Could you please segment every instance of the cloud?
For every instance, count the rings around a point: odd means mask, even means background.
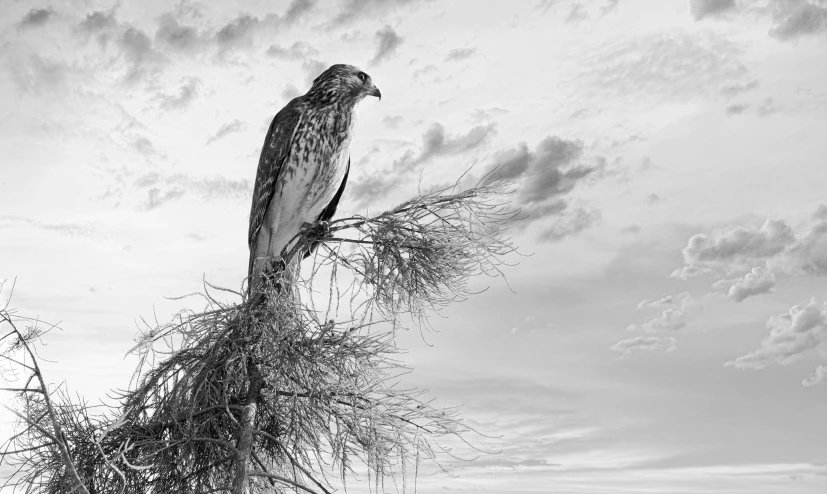
[[[139,176],[134,182],[135,187],[146,193],[140,208],[147,210],[155,209],[177,200],[188,194],[192,194],[205,201],[222,200],[247,200],[252,192],[250,180],[235,180],[220,176],[203,177],[181,174],[164,175],[154,172]]]
[[[565,9],[566,14],[564,20],[567,22],[576,22],[592,18],[599,18],[611,12],[617,7],[620,0],[541,0],[537,7],[540,10],[547,11],[559,6]]]
[[[404,119],[404,117],[400,115],[393,116],[389,115],[382,118],[382,124],[389,128],[396,128]]]
[[[568,209],[568,202],[562,198],[577,186],[587,181],[601,166],[594,164],[584,164],[581,159],[583,154],[583,142],[575,140],[568,140],[555,136],[547,136],[539,142],[533,151],[529,149],[526,143],[520,143],[516,148],[499,152],[495,156],[495,164],[490,167],[486,171],[503,180],[515,182],[517,186],[516,203],[528,216],[522,223],[524,227],[530,223],[551,216],[557,216],[559,221],[540,234],[541,238],[548,240],[558,240],[564,236],[580,231],[600,220],[600,213],[594,210],[581,209],[573,211],[570,215],[562,215]]]
[[[629,331],[638,331],[650,333],[664,331],[673,332],[686,327],[688,321],[695,317],[699,313],[700,306],[688,292],[684,292],[673,296],[668,296],[653,302],[645,300],[638,304],[638,308],[642,309],[666,306],[666,308],[652,316],[642,324],[632,324],[625,328]]]
[[[404,39],[395,32],[390,26],[386,25],[383,29],[376,32],[375,37],[377,44],[376,52],[373,58],[369,63],[372,65],[376,65],[386,60],[395,53],[396,49],[403,43]]]
[[[749,297],[762,294],[770,293],[774,290],[776,283],[775,276],[772,271],[760,266],[756,266],[741,278],[729,280],[720,280],[714,283],[712,287],[719,288],[728,288],[728,297],[736,302],[740,302]]]
[[[306,82],[308,87],[311,86],[312,82],[317,77],[330,66],[326,63],[318,60],[312,59],[306,59],[302,64],[302,68],[306,75]]]
[[[718,269],[729,272],[737,269],[750,268],[757,262],[773,257],[783,252],[795,243],[796,237],[792,228],[784,221],[767,219],[760,228],[739,226],[731,226],[715,231],[711,235],[697,234],[690,238],[687,245],[682,251],[685,264],[701,268]]]
[[[428,160],[434,157],[457,154],[477,148],[486,142],[496,131],[496,126],[492,124],[476,126],[469,130],[466,134],[454,136],[447,135],[444,127],[440,124],[434,123],[427,129],[422,138],[423,143],[421,152],[419,156],[404,166],[411,166]]]
[[[54,232],[65,236],[83,238],[93,238],[102,239],[107,237],[107,235],[100,233],[96,225],[86,222],[44,222],[18,216],[0,215],[0,229],[7,228],[18,228],[21,226],[29,226],[43,230]]]
[[[488,108],[480,108],[474,109],[471,113],[471,117],[474,121],[478,122],[489,121],[493,120],[495,116],[506,114],[508,113],[508,110],[502,108],[496,107],[490,107]]]
[[[812,214],[811,217],[817,220],[827,220],[827,205],[821,203]]]
[[[117,46],[121,49],[121,53],[129,68],[125,78],[126,82],[133,82],[139,80],[146,74],[148,70],[158,65],[163,59],[159,53],[154,50],[151,39],[141,30],[131,27],[127,27],[121,34],[116,41]]]
[[[246,129],[246,124],[241,121],[236,119],[231,122],[223,124],[215,133],[206,140],[206,145],[209,145],[218,140],[232,133],[238,132],[242,131]]]
[[[216,41],[220,47],[225,48],[244,46],[248,46],[252,44],[252,33],[261,21],[256,17],[245,14],[242,14],[232,20],[218,31],[215,36]]]
[[[652,352],[658,350],[663,350],[667,352],[673,351],[676,347],[676,339],[672,337],[638,336],[639,337],[630,338],[619,341],[610,348],[613,351],[628,355],[635,352],[644,351]]]
[[[109,12],[100,11],[96,11],[87,15],[78,25],[78,31],[88,34],[98,34],[103,31],[112,29],[118,26],[114,10],[107,11]]]
[[[730,98],[751,90],[756,88],[759,86],[759,82],[757,80],[753,80],[748,82],[742,83],[724,84],[720,89],[721,94],[725,96]]]
[[[695,20],[700,20],[707,16],[711,16],[717,14],[733,9],[735,6],[735,0],[690,0],[690,9]]]
[[[740,369],[761,369],[773,363],[782,365],[791,363],[803,353],[827,342],[827,303],[818,303],[815,299],[806,304],[795,305],[786,313],[771,317],[766,323],[771,332],[761,343],[759,348],[726,364]]]
[[[417,78],[428,73],[437,71],[437,69],[436,65],[432,64],[428,64],[423,67],[415,70],[413,74],[413,78]]]
[[[807,387],[816,386],[814,385],[822,384],[827,382],[827,365],[819,365],[814,369],[813,373],[802,381],[802,386]]]
[[[266,50],[266,54],[271,57],[286,59],[299,60],[307,59],[318,54],[318,50],[304,42],[296,41],[288,48],[284,48],[280,46],[273,44]]]
[[[57,14],[50,8],[33,8],[21,19],[18,25],[22,28],[37,27],[44,25]]]
[[[694,235],[682,251],[684,266],[672,272],[672,277],[685,279],[704,274],[711,274],[722,278],[737,275],[736,279],[721,279],[713,287],[729,287],[729,296],[737,302],[750,296],[771,291],[778,274],[792,275],[821,276],[827,275],[827,220],[818,219],[823,210],[820,205],[813,215],[817,220],[808,227],[801,227],[797,231],[782,220],[767,219],[761,227],[747,226],[731,226],[715,231],[710,235],[702,234]]]
[[[131,142],[131,147],[139,153],[144,156],[148,158],[156,157],[161,155],[153,143],[147,138],[143,136],[136,136]]]
[[[195,76],[182,79],[182,84],[176,94],[158,95],[157,98],[160,103],[160,108],[167,111],[184,109],[190,106],[193,100],[198,96],[199,88],[201,84],[201,80]]]
[[[307,13],[311,11],[316,6],[316,0],[294,0],[289,4],[285,13],[281,18],[281,23],[285,25],[292,25]]]
[[[434,123],[422,134],[422,144],[419,152],[408,150],[387,169],[376,171],[368,175],[363,175],[355,181],[352,187],[353,194],[362,206],[386,196],[405,179],[415,172],[417,166],[435,158],[461,154],[478,148],[485,144],[496,132],[496,126],[492,124],[476,126],[472,128],[465,134],[453,135],[447,133],[444,127],[438,123]]]
[[[14,81],[20,91],[35,94],[41,94],[45,92],[53,92],[63,87],[71,70],[65,63],[36,55],[32,55],[25,59],[11,60],[11,73]]]
[[[176,51],[187,53],[191,53],[198,50],[204,46],[204,40],[196,27],[181,25],[175,17],[171,13],[166,13],[159,18],[159,26],[155,34],[155,40],[160,43]]]
[[[281,92],[281,97],[285,100],[291,100],[297,97],[302,95],[302,92],[292,84],[287,84]]]
[[[269,14],[261,18],[247,14],[240,14],[222,27],[216,33],[214,38],[221,52],[233,49],[252,47],[257,32],[263,30],[273,30],[292,25],[313,8],[316,2],[312,0],[293,0],[283,15]]]
[[[375,16],[382,16],[390,10],[394,10],[400,7],[421,3],[421,0],[347,0],[344,4],[342,8],[332,20],[332,24],[338,26],[347,25],[360,19],[369,18]]]
[[[465,60],[473,56],[476,52],[476,48],[458,48],[456,49],[452,49],[445,57],[444,61],[460,61]]]
[[[778,15],[779,20],[775,27],[770,31],[771,35],[782,40],[788,40],[797,38],[802,36],[819,34],[827,32],[827,6],[820,2],[820,6],[809,2],[786,2],[777,2],[781,11]]]
[[[661,298],[653,301],[646,299],[640,302],[639,303],[636,308],[639,310],[649,308],[658,308],[671,306],[675,304],[682,299],[683,293],[675,296],[671,295],[668,295]]]
[[[684,100],[689,97],[709,95],[719,91],[721,86],[741,83],[749,74],[747,67],[741,62],[742,48],[732,41],[711,31],[685,31],[670,29],[659,32],[625,37],[600,45],[586,53],[582,60],[580,72],[575,74],[582,89],[610,97],[625,96],[648,100],[659,98]]]
[[[744,113],[749,107],[749,105],[743,104],[733,104],[735,105],[730,105],[726,107],[725,111],[727,115],[738,115]]]
[[[654,193],[650,193],[645,199],[646,204],[656,204],[664,201],[664,199],[658,195]]]
[[[573,235],[599,223],[602,219],[602,214],[599,210],[592,208],[563,208],[565,209],[548,213],[555,215],[553,221],[540,232],[538,238],[541,240],[554,242],[560,241],[569,236]],[[530,209],[525,209],[525,211],[537,218],[545,216],[544,214],[538,214],[538,211]]]

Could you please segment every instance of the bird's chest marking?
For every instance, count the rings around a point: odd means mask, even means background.
[[[286,180],[281,181],[281,211],[293,211],[293,221],[313,221],[333,198],[340,185],[346,171],[350,144],[354,121],[350,111],[334,112],[311,112],[299,122],[293,137],[291,153],[284,170]]]

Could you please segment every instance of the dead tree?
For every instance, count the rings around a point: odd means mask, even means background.
[[[205,284],[203,309],[182,311],[169,324],[147,325],[133,350],[141,358],[132,383],[120,393],[120,405],[95,416],[90,408],[61,400],[62,413],[44,414],[52,406],[29,346],[24,346],[32,362],[11,361],[36,375],[40,387],[7,388],[22,400],[21,426],[3,457],[20,468],[14,482],[32,492],[144,493],[277,492],[327,493],[365,467],[378,491],[387,479],[402,482],[403,491],[423,460],[442,465],[443,454],[452,454],[440,441],[451,436],[462,439],[469,430],[454,408],[436,408],[421,390],[402,388],[399,379],[407,370],[399,360],[394,336],[401,327],[427,328],[427,313],[470,295],[469,278],[479,274],[499,276],[504,257],[515,250],[505,231],[518,214],[506,204],[507,184],[486,179],[474,187],[458,192],[456,186],[425,193],[375,217],[354,216],[302,231],[281,258],[287,263],[317,245],[310,272],[302,278],[283,271],[255,297]],[[17,332],[13,317],[3,312],[18,341],[28,344],[40,335]],[[242,302],[230,303],[218,299],[219,292],[230,292]],[[20,346],[16,343],[2,350],[9,360]]]

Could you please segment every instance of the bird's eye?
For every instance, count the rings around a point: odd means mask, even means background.
[[[361,82],[365,82],[367,79],[367,74],[363,72],[359,72],[357,76]]]

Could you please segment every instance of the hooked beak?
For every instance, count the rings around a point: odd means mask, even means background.
[[[369,89],[367,93],[368,95],[377,97],[381,102],[381,93],[379,89],[375,85],[371,84],[371,88]]]

